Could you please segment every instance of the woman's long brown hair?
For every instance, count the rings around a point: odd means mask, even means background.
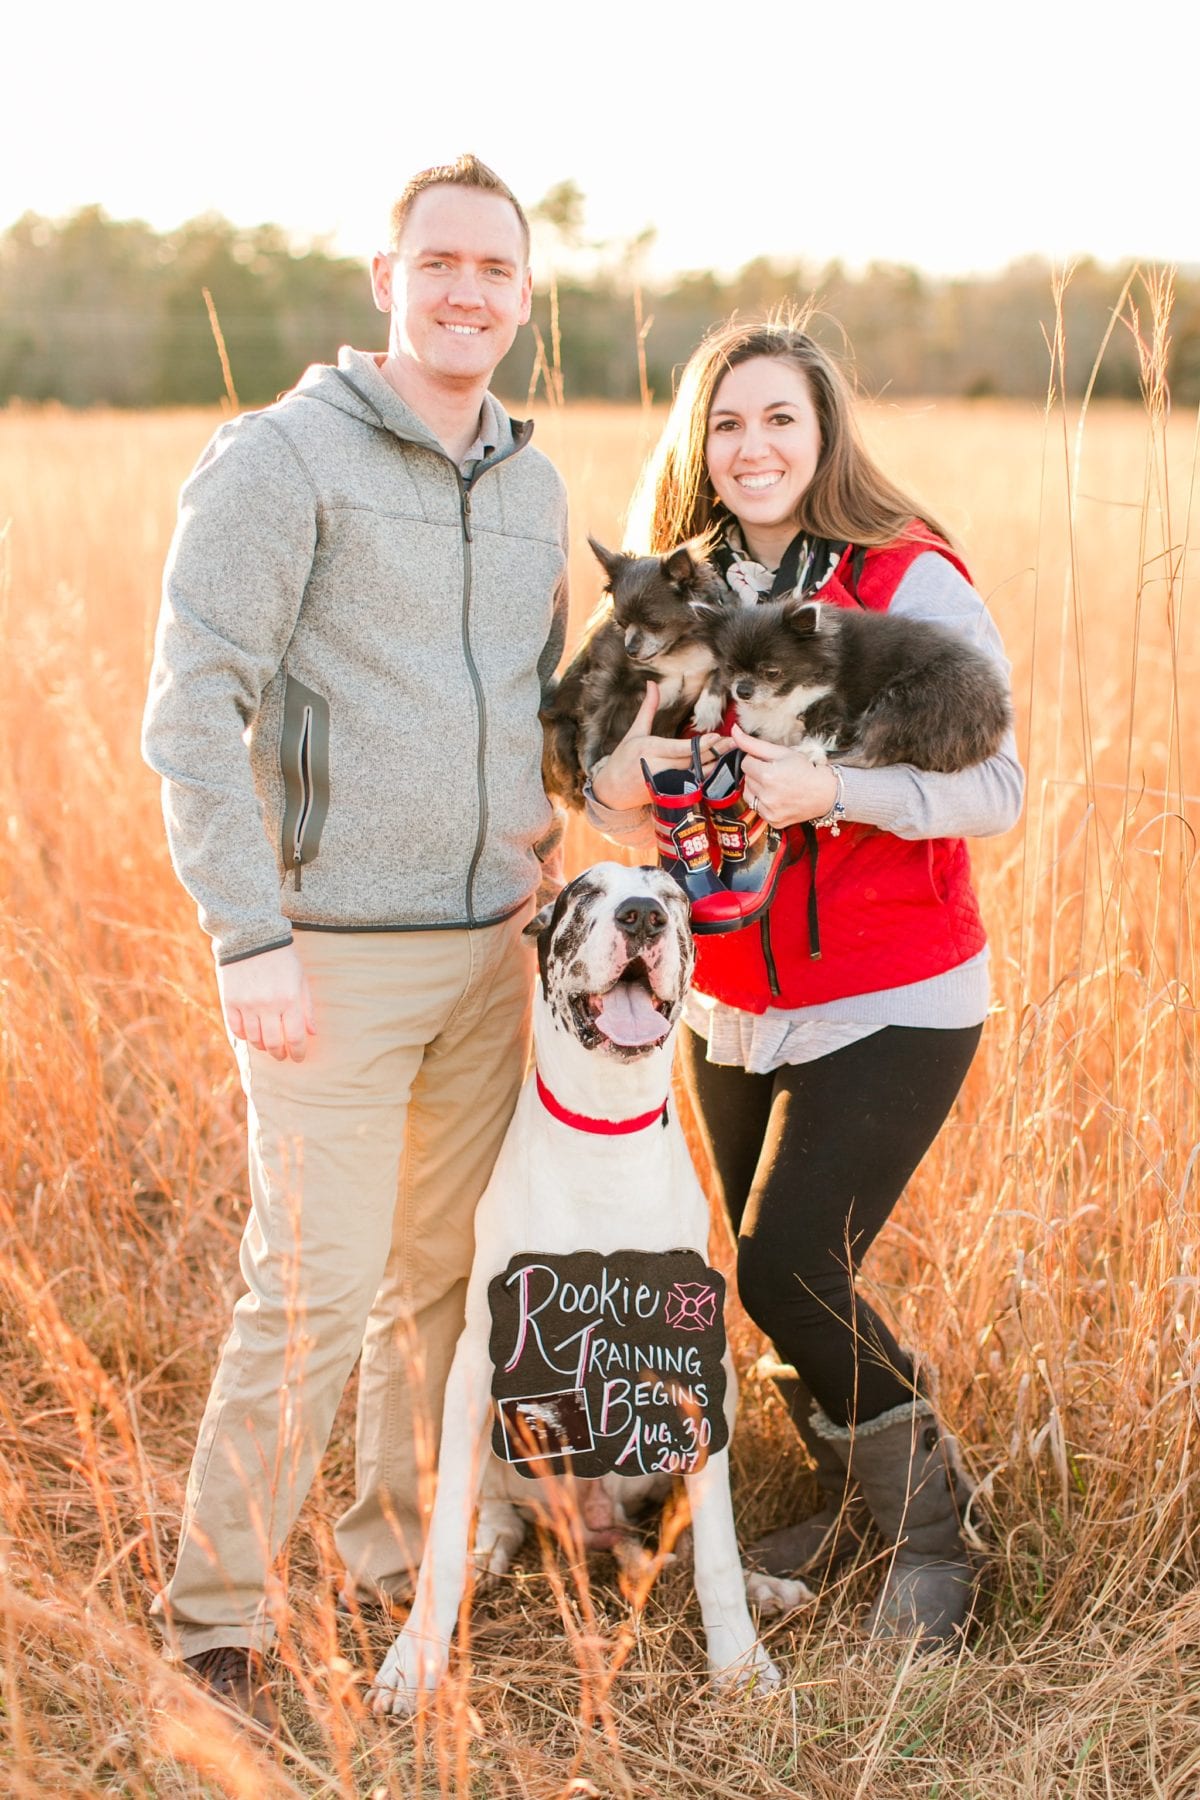
[[[953,542],[938,521],[886,477],[868,453],[857,431],[849,385],[835,361],[789,317],[755,322],[730,322],[707,335],[685,366],[677,394],[661,438],[645,465],[629,508],[626,542],[636,552],[662,554],[682,541],[717,531],[730,515],[716,497],[708,476],[706,452],[708,418],[717,387],[728,370],[757,357],[786,360],[806,380],[820,424],[821,450],[817,469],[798,506],[796,528],[818,537],[876,547],[902,538],[917,520],[947,542]]]

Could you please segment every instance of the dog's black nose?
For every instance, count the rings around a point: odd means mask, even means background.
[[[657,938],[665,930],[667,923],[666,914],[655,900],[647,897],[635,897],[622,904],[616,915],[616,924],[632,948],[636,948]]]
[[[743,678],[734,684],[733,691],[737,699],[748,700],[753,697],[755,690],[755,682],[750,678]]]

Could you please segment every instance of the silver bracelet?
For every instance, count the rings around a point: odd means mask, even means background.
[[[841,823],[845,817],[844,781],[839,767],[835,764],[827,764],[834,774],[836,785],[836,795],[832,806],[826,814],[810,821],[814,828],[830,827],[830,836],[837,837],[840,833]]]

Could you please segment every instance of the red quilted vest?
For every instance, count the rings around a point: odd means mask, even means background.
[[[904,840],[869,825],[848,823],[835,836],[820,830],[816,874],[821,955],[812,958],[808,922],[812,872],[801,827],[787,830],[797,860],[783,875],[773,905],[761,923],[727,935],[697,937],[696,989],[723,1002],[759,1015],[771,1007],[790,1009],[913,983],[945,972],[976,955],[987,941],[971,881],[968,849],[962,839]],[[936,550],[970,579],[965,566],[945,543],[916,524],[903,541],[859,554],[861,573],[853,569],[850,549],[820,592],[821,601],[886,611],[905,572],[919,555]]]

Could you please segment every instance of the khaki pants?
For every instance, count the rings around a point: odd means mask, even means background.
[[[514,1108],[527,1057],[533,952],[520,936],[528,907],[514,919],[483,930],[404,934],[297,932],[296,940],[312,989],[317,1029],[305,1063],[283,1062],[236,1045],[248,1105],[251,1203],[239,1259],[247,1291],[237,1303],[204,1415],[191,1471],[175,1574],[154,1611],[169,1622],[183,1656],[228,1643],[261,1648],[275,1636],[266,1601],[272,1565],[312,1483],[347,1379],[361,1351],[357,1429],[357,1500],[336,1526],[336,1541],[352,1583],[404,1593],[419,1561],[439,1438],[444,1384],[462,1323],[476,1208]]]

